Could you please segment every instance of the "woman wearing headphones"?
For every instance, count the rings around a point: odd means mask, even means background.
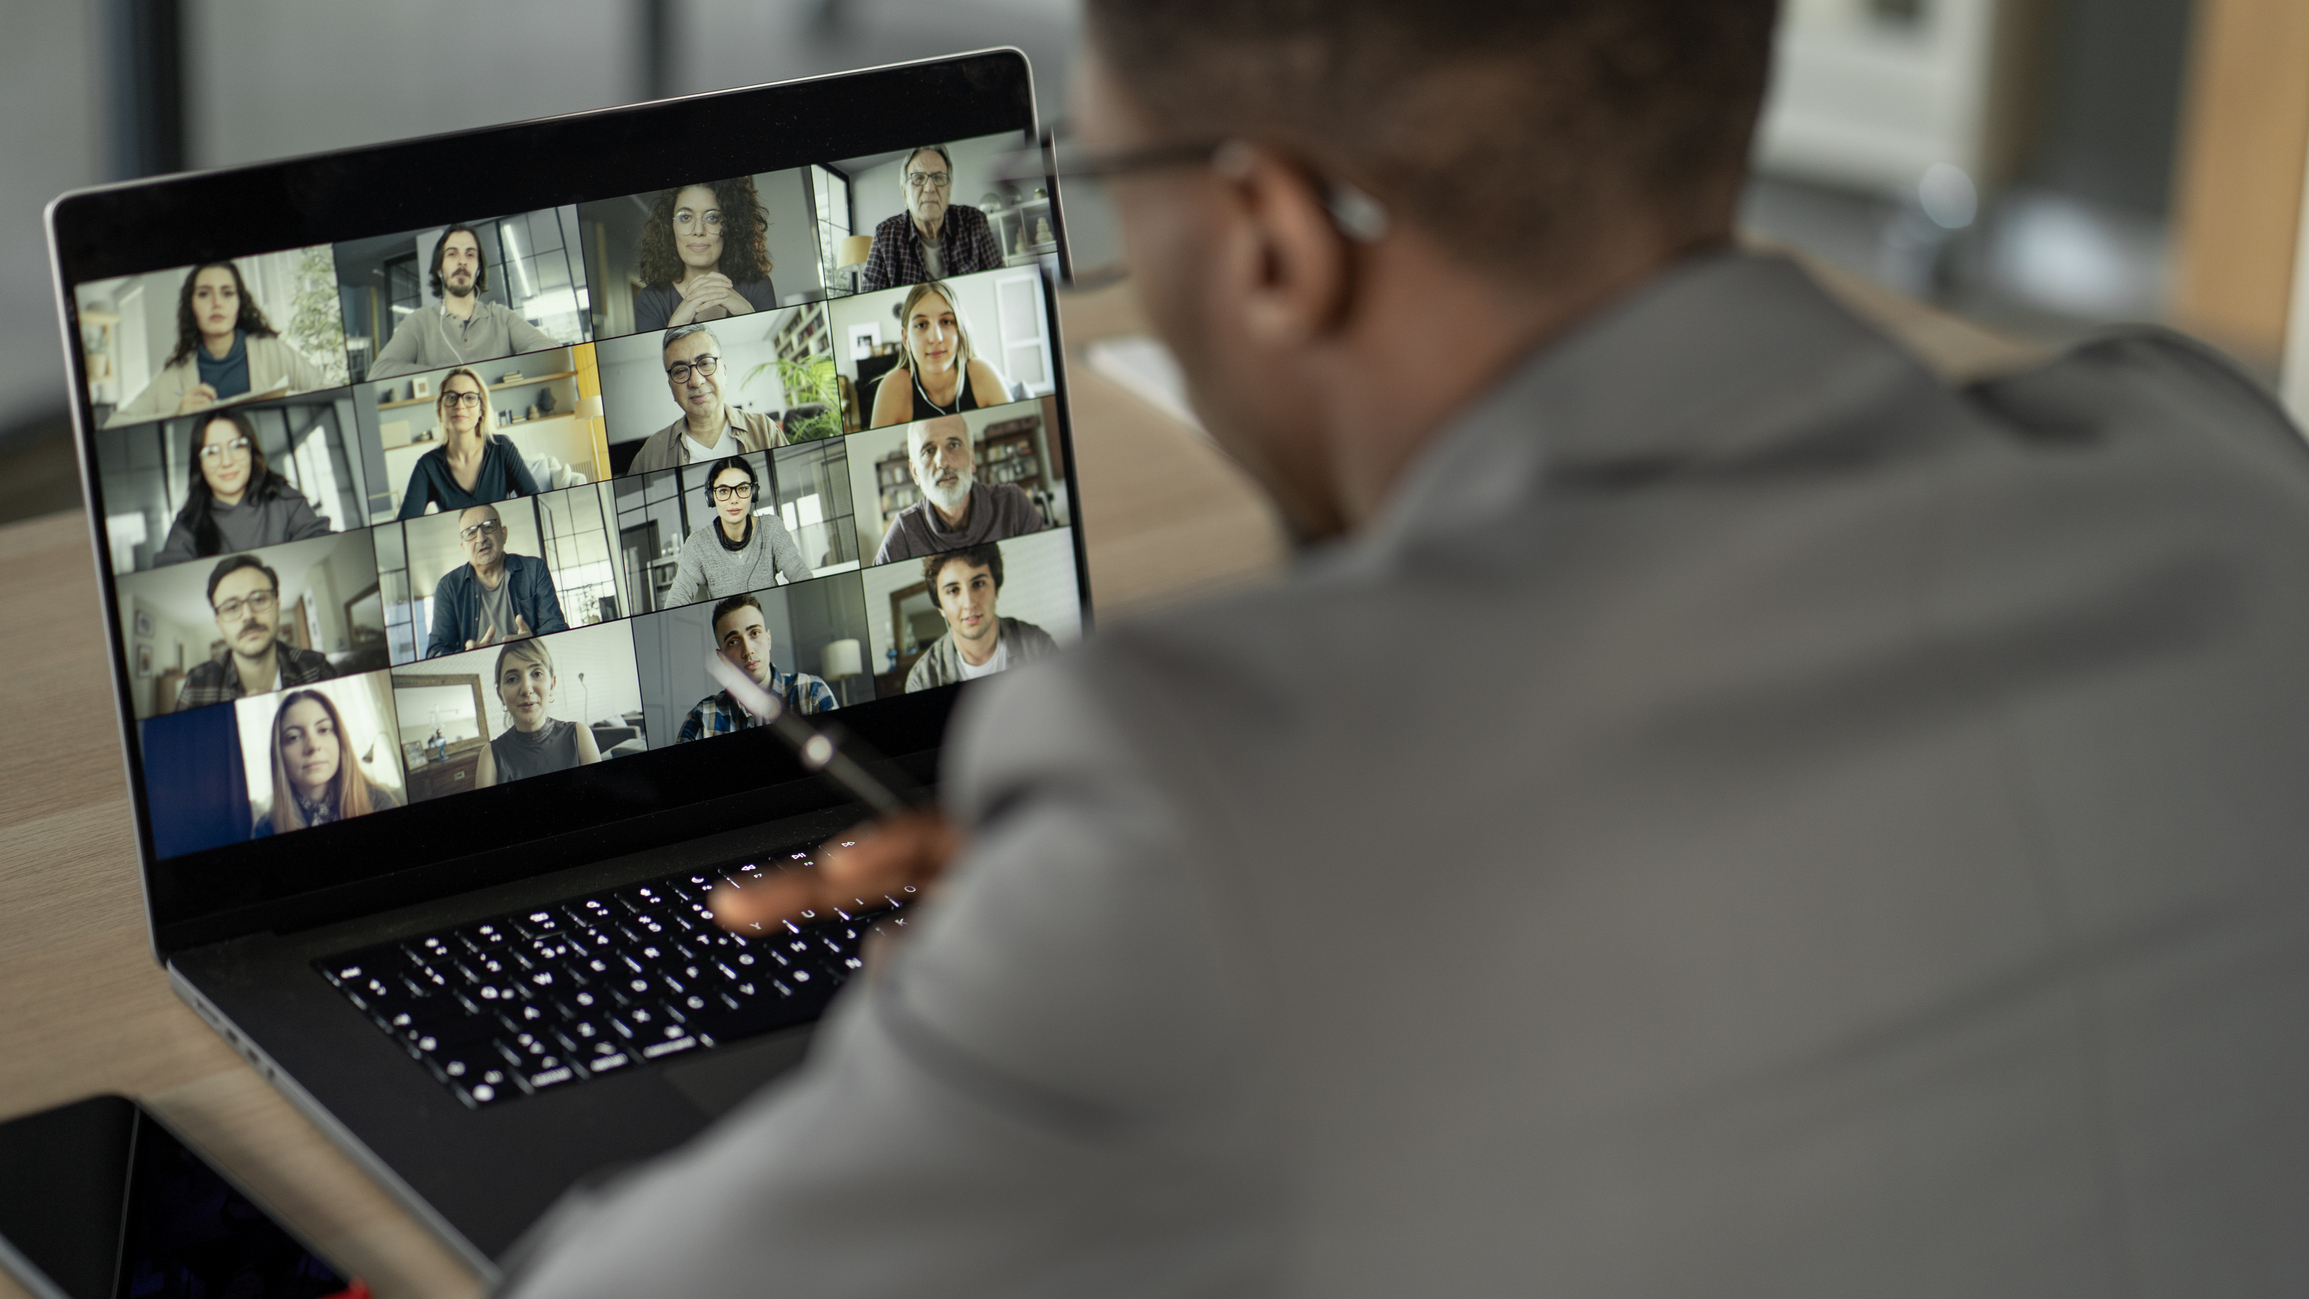
[[[727,456],[713,462],[706,477],[705,501],[713,510],[713,525],[692,531],[679,553],[676,575],[666,597],[667,607],[805,580],[814,574],[774,508],[755,512],[762,494],[756,472],[743,456]]]

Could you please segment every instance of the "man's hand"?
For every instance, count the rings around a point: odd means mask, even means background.
[[[464,643],[467,651],[494,646],[500,640],[500,634],[494,624],[481,628],[482,635],[477,639],[469,639]]]
[[[923,897],[962,848],[959,834],[935,811],[914,811],[895,816],[822,847],[816,855],[817,867],[788,870],[742,888],[726,883],[715,890],[710,901],[717,920],[725,929],[744,930],[801,917],[802,912],[854,906],[860,898],[870,902],[886,895],[903,898],[909,886]]]

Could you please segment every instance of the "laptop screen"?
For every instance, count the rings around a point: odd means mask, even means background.
[[[1046,186],[1002,180],[997,162],[1035,140],[1022,59],[997,54],[976,81],[903,68],[105,192],[103,256],[74,258],[69,197],[54,213],[105,601],[155,912],[198,915],[540,840],[805,781],[801,768],[707,674],[719,654],[795,709],[901,754],[930,745],[956,688],[1051,652],[1082,635],[1085,593],[1053,304],[1058,222]],[[295,190],[303,207],[269,243],[225,219],[186,235],[187,212],[236,193],[255,203]],[[951,135],[940,124],[1009,118],[1009,129]]]

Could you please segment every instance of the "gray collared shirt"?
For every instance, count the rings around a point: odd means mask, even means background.
[[[940,795],[970,844],[904,943],[842,993],[803,1067],[684,1149],[570,1205],[511,1292],[572,1298],[633,1293],[1280,1295],[2291,1294],[2309,1291],[2300,1092],[2309,1078],[2301,845],[2309,840],[2309,455],[2277,406],[2231,366],[2167,335],[2112,338],[2038,372],[1952,392],[1780,260],[1723,254],[1680,265],[1538,354],[1431,443],[1371,528],[1307,556],[1286,583],[1110,627],[1084,647],[985,681],[958,704]]]

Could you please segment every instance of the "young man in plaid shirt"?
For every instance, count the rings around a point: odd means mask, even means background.
[[[780,672],[770,660],[772,641],[760,604],[753,594],[740,594],[723,599],[714,607],[712,624],[719,653],[798,714],[813,714],[833,710],[839,705],[826,681],[802,672]],[[698,702],[691,710],[678,735],[679,743],[747,729],[762,723],[723,690]]]

